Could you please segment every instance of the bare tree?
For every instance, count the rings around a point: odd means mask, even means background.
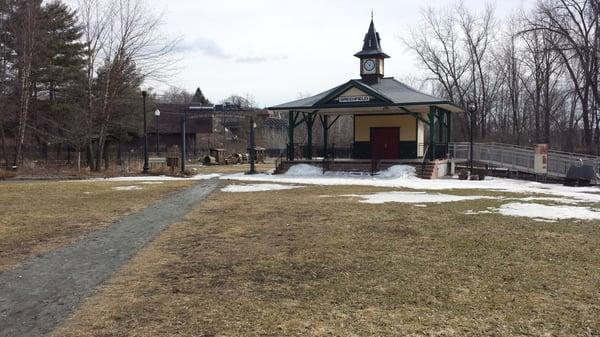
[[[464,41],[465,42],[471,69],[471,86],[473,94],[473,99],[477,100],[479,105],[481,138],[486,139],[486,124],[487,118],[490,108],[489,103],[490,99],[489,95],[488,86],[489,79],[484,69],[488,65],[487,58],[493,32],[495,25],[494,10],[492,6],[487,5],[482,15],[477,17],[462,4],[457,6],[456,10]],[[477,89],[479,85],[480,90]]]
[[[90,133],[90,137],[95,137],[96,146],[92,150],[93,139],[89,140],[88,145],[93,155],[90,155],[90,165],[95,171],[100,169],[111,122],[115,111],[115,103],[123,89],[123,83],[133,75],[139,76],[140,80],[163,78],[171,72],[175,63],[171,56],[179,40],[167,38],[161,34],[162,15],[154,15],[144,0],[81,0],[80,5],[83,14],[81,18],[86,31],[86,41],[88,48],[88,82],[93,84],[98,68],[102,69],[103,77],[101,83],[102,87],[95,98],[91,93],[88,98],[90,118],[95,127],[95,133]],[[96,66],[98,60],[102,60],[100,67]],[[92,85],[89,92],[93,91]]]
[[[530,20],[530,30],[537,30],[546,31],[556,35],[557,39],[550,40],[552,47],[561,57],[570,77],[574,91],[577,95],[581,106],[584,131],[584,142],[591,151],[592,141],[592,127],[596,120],[596,130],[600,129],[597,113],[597,106],[600,101],[600,95],[598,83],[598,78],[600,46],[599,11],[600,6],[598,0],[555,0],[553,1],[541,1],[538,6],[535,20]]]
[[[186,104],[192,102],[193,98],[193,94],[192,94],[185,89],[178,87],[171,87],[160,95],[159,101],[162,103],[173,103]]]
[[[491,37],[495,24],[493,7],[487,6],[482,15],[478,16],[466,9],[461,3],[449,9],[439,10],[429,7],[423,11],[423,25],[417,29],[413,30],[408,38],[404,39],[405,44],[416,54],[420,62],[434,76],[429,78],[441,86],[443,96],[463,107],[470,98],[478,101],[480,108],[479,122],[482,137],[486,137],[486,122],[489,111],[490,92],[488,89],[493,79],[484,71],[490,63],[487,58],[489,54],[488,50],[492,41]],[[466,134],[470,127],[468,120],[463,118],[461,125],[462,133]]]
[[[15,37],[16,65],[18,76],[18,82],[17,93],[18,97],[17,110],[17,122],[15,142],[15,148],[13,160],[13,166],[17,167],[21,165],[22,152],[26,134],[31,93],[31,76],[34,59],[37,50],[38,32],[38,24],[40,19],[41,7],[41,1],[37,0],[28,1],[25,0],[16,2],[16,13],[15,17],[16,21],[12,23],[11,27],[12,33]]]

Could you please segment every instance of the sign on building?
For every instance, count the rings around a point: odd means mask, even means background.
[[[341,103],[348,103],[365,102],[369,102],[371,99],[371,97],[367,95],[362,95],[360,96],[342,96],[338,98],[338,101]]]

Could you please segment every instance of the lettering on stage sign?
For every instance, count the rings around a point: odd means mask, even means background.
[[[371,99],[371,97],[366,95],[363,95],[359,96],[343,96],[338,98],[339,103],[348,103],[365,102],[369,102]]]

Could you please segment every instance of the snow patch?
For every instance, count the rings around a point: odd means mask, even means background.
[[[306,173],[310,167],[314,175],[272,175],[262,174],[254,175],[234,174],[221,176],[221,179],[228,180],[281,183],[308,185],[316,185],[331,186],[335,185],[352,186],[367,186],[401,188],[417,190],[463,190],[467,189],[540,195],[541,194],[556,198],[556,203],[560,199],[568,200],[570,199],[585,202],[600,202],[600,189],[596,187],[570,187],[566,186],[501,178],[491,178],[484,181],[465,181],[449,178],[429,180],[424,180],[416,177],[398,178],[385,178],[378,176],[374,176],[330,175],[315,174],[317,170],[321,172],[319,168],[304,164],[298,164],[309,166],[301,169],[299,173]]]
[[[143,189],[139,186],[131,185],[133,186],[123,186],[113,187],[112,189],[116,191],[130,191],[137,190],[141,190]]]
[[[385,179],[396,178],[403,179],[416,178],[416,171],[415,167],[407,165],[396,165],[391,167],[386,170],[378,172],[378,176],[381,178],[387,178]]]
[[[246,185],[230,185],[220,190],[226,192],[238,193],[241,192],[243,193],[248,192],[261,192],[266,191],[285,190],[294,189],[304,187],[302,186],[293,185],[271,184],[250,184]]]
[[[438,193],[434,194],[430,194],[425,192],[382,192],[378,193],[363,195],[342,195],[349,197],[355,197],[362,198],[361,203],[376,204],[381,204],[391,202],[417,204],[436,203],[453,202],[469,200],[486,199],[496,199],[492,197],[480,196],[463,196],[443,194]]]
[[[321,168],[307,164],[298,164],[290,167],[286,173],[283,175],[288,176],[319,176],[323,175],[323,171]]]
[[[547,201],[557,203],[573,205],[580,203],[583,200],[577,200],[564,198],[552,197],[526,197],[524,198],[513,199],[515,200],[528,202],[535,201]]]
[[[568,206],[553,206],[531,203],[509,203],[501,206],[498,210],[499,213],[507,216],[527,217],[537,219],[548,219],[552,220],[569,219],[594,220],[600,219],[600,211],[586,207]]]

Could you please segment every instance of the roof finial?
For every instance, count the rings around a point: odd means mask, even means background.
[[[374,18],[374,11],[372,8],[371,15],[371,19],[373,22]]]

